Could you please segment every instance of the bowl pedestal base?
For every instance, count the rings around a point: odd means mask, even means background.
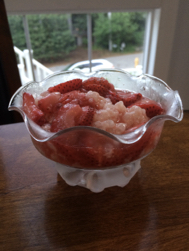
[[[137,161],[114,168],[110,169],[98,170],[89,170],[79,169],[67,166],[57,163],[56,164],[56,168],[58,172],[63,179],[68,185],[72,186],[76,186],[76,185],[87,188],[88,189],[92,191],[97,193],[102,191],[106,188],[110,187],[115,186],[123,187],[127,185],[131,179],[141,167],[140,162],[140,160],[137,160]]]

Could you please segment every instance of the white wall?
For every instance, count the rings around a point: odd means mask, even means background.
[[[170,82],[170,86],[174,89],[178,89],[180,94],[183,101],[183,105],[185,110],[189,110],[189,1],[187,0],[180,1],[180,2],[178,15],[174,40],[172,52],[171,57],[171,61],[169,69],[168,78],[167,82]]]
[[[154,71],[154,75],[162,79],[173,89],[179,91],[183,104],[185,110],[189,110],[189,0],[163,0],[161,8],[162,8],[160,26],[159,31],[158,44],[156,54],[155,66]]]

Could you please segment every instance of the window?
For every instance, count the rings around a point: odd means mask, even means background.
[[[65,70],[70,70],[77,69],[85,72],[97,70],[103,68],[119,68],[127,71],[134,75],[140,75],[143,71],[143,53],[144,43],[145,25],[148,12],[111,12],[105,13],[101,13],[83,14],[72,14],[68,13],[58,14],[47,14],[21,15],[9,15],[8,18],[13,40],[15,46],[14,50],[17,55],[19,71],[23,84],[31,80],[35,80],[39,81],[54,71]],[[29,52],[25,51],[28,46]],[[30,66],[32,61],[34,66]],[[33,58],[31,61],[31,55]]]

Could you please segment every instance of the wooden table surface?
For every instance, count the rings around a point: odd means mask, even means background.
[[[41,250],[85,250],[103,250],[160,251],[189,251],[189,112],[185,112],[183,121],[177,124],[170,121],[165,122],[163,132],[157,148],[147,157],[142,162],[142,167],[126,187],[122,188],[116,187],[107,188],[101,193],[93,193],[86,189],[78,186],[74,187],[69,186],[58,176],[53,163],[41,155],[34,147],[23,123],[0,126],[0,250],[4,251]]]

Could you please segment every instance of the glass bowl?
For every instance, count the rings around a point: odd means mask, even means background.
[[[56,73],[49,76],[39,83],[35,82],[30,82],[18,89],[11,99],[9,106],[9,110],[15,110],[19,112],[23,118],[34,145],[39,152],[46,157],[56,162],[56,167],[58,172],[68,185],[77,185],[85,187],[94,192],[101,192],[105,187],[116,186],[125,186],[140,168],[140,160],[152,152],[158,143],[163,127],[165,121],[170,120],[177,122],[181,121],[183,116],[183,109],[181,100],[177,91],[173,91],[165,82],[155,77],[147,75],[142,75],[136,78],[124,71],[116,69],[105,69],[86,74],[78,71],[69,71]],[[35,96],[36,92],[41,93],[45,91],[50,87],[66,81],[78,78],[85,80],[91,77],[102,77],[106,79],[111,83],[119,90],[128,90],[134,92],[140,93],[144,96],[160,103],[164,110],[164,114],[153,117],[147,122],[141,126],[122,135],[116,135],[97,128],[86,126],[75,126],[55,133],[47,132],[27,117],[22,108],[23,100],[23,93],[27,92]]]

